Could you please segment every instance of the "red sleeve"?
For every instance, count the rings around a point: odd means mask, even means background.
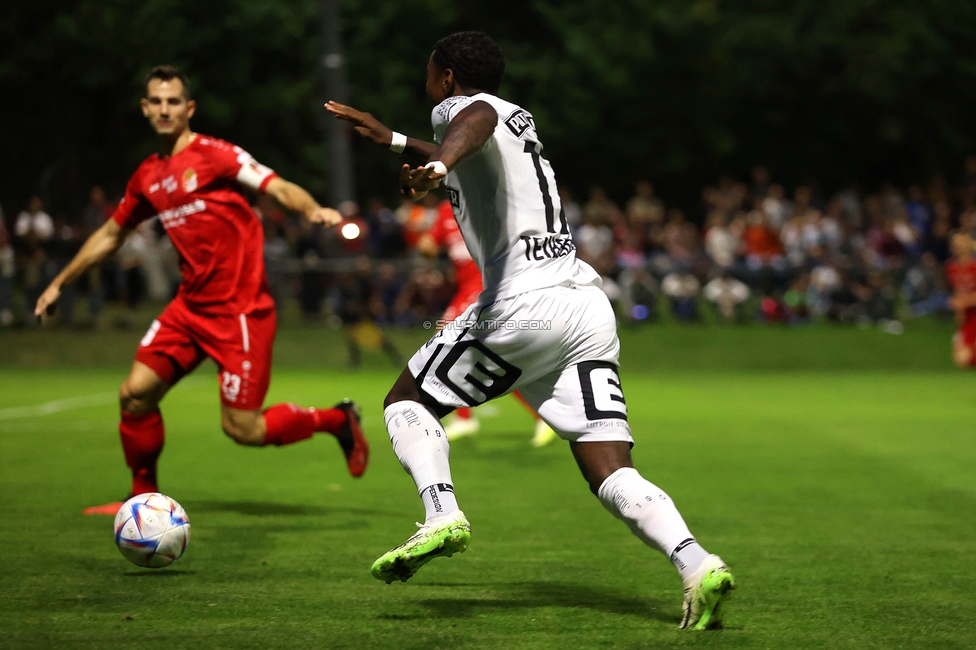
[[[140,191],[139,184],[140,172],[138,170],[130,179],[126,187],[125,195],[111,217],[120,226],[125,229],[133,229],[143,221],[155,215],[155,209],[145,198]]]

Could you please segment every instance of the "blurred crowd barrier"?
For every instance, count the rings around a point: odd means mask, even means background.
[[[901,332],[903,318],[951,315],[945,265],[950,255],[948,237],[957,228],[976,235],[976,159],[969,158],[958,183],[937,177],[926,185],[899,187],[889,184],[867,193],[854,185],[826,195],[814,182],[787,190],[759,166],[746,182],[726,177],[702,190],[700,205],[689,214],[658,199],[650,181],[636,182],[633,196],[620,206],[599,187],[591,188],[585,201],[578,202],[566,188],[560,188],[562,209],[573,230],[578,256],[596,268],[623,324],[637,324],[667,317],[678,321],[779,322],[793,325],[825,320],[878,326],[892,333]],[[390,207],[377,200],[339,206],[345,220],[335,228],[323,229],[284,211],[267,195],[257,196],[254,208],[264,226],[264,250],[269,286],[279,305],[294,301],[303,317],[339,326],[368,322],[382,326],[411,327],[439,319],[455,290],[452,264],[423,237],[450,205],[432,193],[424,202]],[[72,219],[47,215],[40,197],[33,197],[23,211],[0,221],[0,326],[31,325],[30,308],[49,281],[66,265],[87,237],[111,215],[116,203],[95,186],[83,211]],[[104,301],[115,301],[134,311],[142,300],[165,301],[174,295],[180,280],[177,254],[156,219],[139,226],[113,258],[65,290],[60,304],[61,323],[98,322]]]

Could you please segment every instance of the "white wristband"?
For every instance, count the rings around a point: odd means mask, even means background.
[[[425,165],[425,168],[429,169],[433,169],[434,172],[441,175],[447,175],[448,171],[447,167],[443,162],[438,160],[439,161],[432,161]]]
[[[404,150],[407,143],[407,137],[401,133],[393,131],[392,135],[392,139],[390,147],[390,150],[396,153],[402,153]]]

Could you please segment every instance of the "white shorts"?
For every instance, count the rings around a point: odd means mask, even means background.
[[[474,304],[435,335],[408,361],[408,368],[421,391],[440,407],[438,416],[459,407],[476,406],[516,390],[562,438],[577,442],[610,441],[633,442],[627,418],[627,410],[617,368],[619,349],[614,312],[602,289],[587,284],[543,288],[484,305]]]

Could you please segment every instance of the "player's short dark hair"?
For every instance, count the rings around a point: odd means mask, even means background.
[[[192,99],[190,84],[186,75],[177,68],[171,65],[155,65],[146,76],[144,82],[144,86],[148,95],[148,86],[150,82],[155,79],[162,81],[170,81],[174,79],[180,80],[182,85],[184,98],[188,101]]]
[[[464,31],[452,34],[439,40],[434,46],[433,55],[434,62],[443,68],[452,70],[457,83],[464,88],[482,90],[494,94],[498,91],[505,69],[505,62],[500,47],[486,33],[474,31]]]

